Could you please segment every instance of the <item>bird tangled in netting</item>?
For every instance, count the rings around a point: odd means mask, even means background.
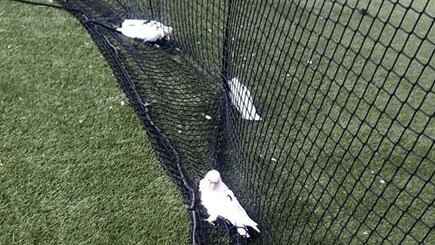
[[[65,9],[82,23],[110,65],[120,85],[143,124],[162,165],[182,193],[191,222],[191,244],[435,244],[434,196],[435,190],[435,81],[435,12],[435,1],[372,1],[368,0],[258,1],[217,0],[213,1],[107,0],[58,0],[57,4],[35,3]]]

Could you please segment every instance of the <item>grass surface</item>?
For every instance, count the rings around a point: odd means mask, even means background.
[[[187,242],[189,225],[180,196],[151,151],[150,146],[137,119],[117,85],[108,66],[80,24],[66,13],[62,11],[1,1],[0,6],[0,244],[179,244]]]

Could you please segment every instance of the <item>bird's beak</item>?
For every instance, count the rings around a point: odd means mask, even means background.
[[[209,182],[211,189],[214,189],[215,188],[217,184],[211,181],[209,181]]]
[[[172,27],[167,27],[169,28],[164,28],[164,35],[167,36],[171,35],[172,33]]]

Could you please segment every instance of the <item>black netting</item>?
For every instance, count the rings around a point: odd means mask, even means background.
[[[435,244],[435,166],[435,87],[435,1],[314,0],[310,1],[270,0],[174,0],[168,1],[148,0],[61,0],[61,4],[82,22],[108,61],[146,129],[163,166],[178,185],[186,201],[186,207],[192,218],[192,242],[199,243],[332,244]],[[222,220],[214,227],[203,221],[206,215],[198,200],[197,191],[199,181],[211,167],[218,169],[253,219],[259,223],[261,232],[246,240],[238,236],[235,229]],[[131,39],[113,30],[126,18],[154,19],[172,27],[174,31],[170,41],[153,44]],[[237,77],[249,90],[262,121],[244,120],[231,102],[229,80]]]

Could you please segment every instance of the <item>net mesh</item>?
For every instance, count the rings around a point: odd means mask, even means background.
[[[191,242],[199,244],[239,243],[274,244],[434,244],[435,143],[435,59],[435,1],[312,0],[308,1],[200,0],[185,1],[129,0],[60,0],[61,4],[82,22],[108,61],[146,130],[163,166],[178,186],[186,201],[186,208],[191,215],[192,229]],[[214,227],[203,221],[207,215],[199,203],[197,192],[198,182],[210,168],[217,168],[251,217],[259,223],[261,232],[246,240],[237,235],[236,229],[221,219]],[[106,27],[117,28],[125,18],[154,19],[172,27],[174,31],[170,41],[156,44],[143,42],[126,37]],[[250,91],[261,121],[245,120],[230,101],[229,79],[238,78]]]

